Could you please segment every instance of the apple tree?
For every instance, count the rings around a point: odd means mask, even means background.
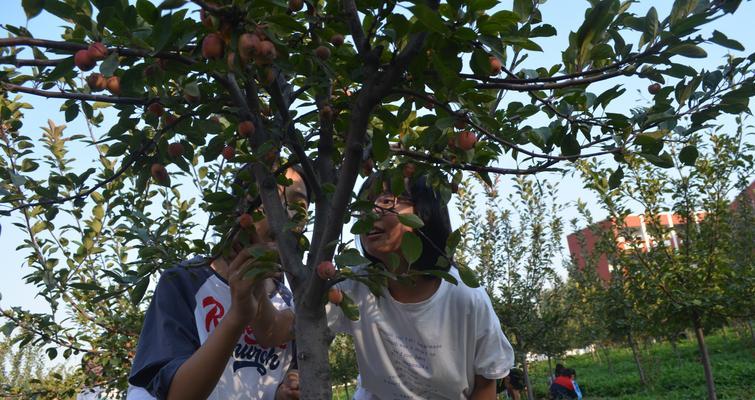
[[[530,174],[567,168],[577,158],[612,155],[619,164],[634,153],[663,168],[673,163],[664,139],[673,130],[683,138],[719,122],[718,115],[744,112],[755,90],[752,67],[755,56],[727,57],[718,68],[696,69],[684,62],[688,58],[707,58],[704,46],[722,46],[742,52],[741,44],[718,31],[701,36],[701,27],[738,10],[739,0],[676,0],[665,17],[653,7],[639,15],[631,1],[591,0],[578,30],[565,34],[561,62],[532,68],[526,62],[528,55],[542,50],[537,41],[558,34],[542,17],[543,0],[514,0],[509,10],[494,0],[437,2],[314,1],[166,0],[157,5],[147,0],[24,0],[18,3],[30,19],[45,11],[59,19],[64,28],[60,38],[39,38],[22,26],[2,25],[9,37],[0,40],[0,144],[0,201],[4,217],[28,235],[18,248],[26,252],[30,281],[51,306],[52,313],[31,313],[19,308],[3,309],[3,330],[23,342],[45,344],[50,358],[92,352],[105,368],[96,383],[122,388],[152,276],[191,254],[219,255],[238,227],[261,214],[238,215],[238,199],[261,198],[297,302],[296,334],[304,398],[329,399],[328,346],[330,337],[324,316],[326,291],[338,279],[358,279],[378,291],[386,276],[378,267],[368,276],[355,276],[348,267],[365,262],[341,235],[351,215],[372,208],[352,195],[360,172],[385,171],[395,192],[401,192],[404,179],[423,175],[449,199],[466,171],[492,184],[491,174]],[[288,164],[300,164],[313,195],[308,240],[293,228],[278,198],[277,183],[287,184],[281,173]],[[23,123],[31,97],[49,99],[61,109],[41,135]],[[614,107],[630,78],[651,82],[652,105],[628,110]],[[320,262],[332,260],[339,266],[335,278],[323,279],[312,272]],[[67,135],[61,120],[86,122],[88,133]],[[404,256],[418,253],[417,240],[407,240]],[[352,234],[369,231],[369,218],[353,226]],[[357,319],[345,298],[341,309]],[[465,269],[462,274],[471,285],[475,278]]]

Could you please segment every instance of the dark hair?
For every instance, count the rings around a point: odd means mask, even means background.
[[[555,376],[562,376],[564,372],[565,368],[563,364],[559,363],[557,363],[555,367]]]
[[[301,178],[306,190],[307,202],[311,204],[312,196],[312,190],[302,167],[298,164],[294,164],[286,167],[283,171],[284,172],[289,169],[295,171]],[[249,209],[257,209],[261,204],[261,199],[258,194],[255,198],[250,201],[243,196],[239,200],[237,207],[239,213],[245,212]],[[254,182],[255,181],[252,169],[252,163],[247,163],[241,167],[233,181],[233,185],[237,185],[246,189],[248,184],[245,180],[241,178],[241,173],[247,173],[251,174],[252,178],[250,182]]]
[[[451,227],[449,214],[447,206],[442,200],[440,193],[431,187],[425,176],[419,176],[412,180],[404,179],[404,191],[401,195],[410,199],[414,207],[414,212],[423,222],[424,226],[415,230],[422,243],[422,254],[410,267],[417,270],[440,269],[446,270],[450,269],[450,263],[440,264],[444,266],[437,266],[439,259],[445,257],[446,242],[451,233]],[[370,200],[385,192],[382,188],[383,184],[387,182],[389,178],[384,172],[380,171],[374,173],[365,180],[359,192],[359,199],[366,198]],[[365,256],[376,263],[380,261],[365,251]]]

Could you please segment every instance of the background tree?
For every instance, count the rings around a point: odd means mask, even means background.
[[[459,193],[462,219],[468,223],[462,228],[465,246],[459,250],[466,252],[461,259],[468,260],[468,266],[476,271],[482,285],[487,289],[503,329],[517,352],[517,361],[522,363],[529,399],[535,399],[529,379],[527,354],[531,353],[556,354],[559,350],[553,346],[560,338],[558,334],[568,318],[568,309],[560,297],[561,284],[554,268],[554,262],[561,252],[562,220],[556,185],[520,177],[515,179],[513,187],[515,192],[503,199],[497,189],[502,184],[495,178],[493,186],[485,188],[485,207],[472,208],[464,205],[472,203],[468,185]]]
[[[613,221],[623,221],[626,214],[616,210],[626,210],[633,202],[642,208],[647,233],[644,245],[620,244],[619,235],[629,238],[621,228],[623,222],[618,222],[618,232],[609,230],[603,234],[607,242],[614,243],[614,265],[617,271],[609,284],[613,287],[618,276],[627,284],[626,309],[645,321],[640,325],[655,326],[662,324],[676,331],[685,326],[694,329],[706,378],[709,400],[717,397],[703,329],[719,327],[729,318],[751,318],[755,304],[752,299],[752,257],[748,261],[738,258],[735,248],[739,242],[733,235],[742,225],[753,222],[737,220],[750,217],[747,212],[734,212],[731,202],[735,194],[742,191],[753,181],[753,147],[744,138],[744,131],[741,127],[735,134],[727,135],[719,132],[704,138],[694,134],[688,141],[696,144],[695,151],[688,147],[676,148],[680,156],[675,169],[666,171],[651,167],[639,159],[628,162],[626,185],[619,187],[606,178],[608,172],[596,164],[586,165],[585,184],[598,193]],[[677,216],[671,226],[667,218],[671,212]]]
[[[330,346],[330,365],[331,375],[335,384],[343,385],[345,393],[346,399],[351,399],[349,388],[356,381],[358,373],[358,368],[352,336],[344,334],[338,334]]]
[[[373,166],[390,174],[393,191],[401,192],[404,178],[423,175],[448,198],[466,170],[491,183],[490,174],[528,174],[551,170],[578,157],[613,155],[621,159],[636,153],[662,166],[671,159],[663,144],[642,148],[645,137],[656,138],[659,125],[675,122],[686,134],[698,131],[722,113],[742,113],[753,93],[753,57],[730,57],[716,72],[699,71],[684,64],[683,57],[706,57],[704,43],[741,50],[742,45],[717,31],[707,38],[696,33],[702,25],[736,11],[741,1],[676,0],[669,15],[660,20],[655,7],[642,17],[631,12],[632,2],[592,0],[579,30],[570,33],[561,64],[531,69],[521,67],[528,53],[540,51],[537,38],[556,35],[556,29],[541,20],[541,1],[515,0],[511,10],[495,9],[497,2],[300,2],[283,3],[167,0],[156,6],[148,1],[50,0],[20,2],[30,19],[44,11],[59,17],[65,28],[60,40],[40,39],[21,26],[2,26],[11,36],[1,40],[2,144],[0,203],[28,238],[20,245],[33,272],[28,277],[53,308],[52,314],[33,314],[19,310],[2,310],[12,327],[19,326],[18,341],[50,345],[50,357],[85,352],[101,354],[108,381],[121,388],[152,276],[192,253],[218,256],[238,230],[237,199],[259,196],[279,246],[297,304],[297,342],[304,398],[330,398],[326,321],[324,317],[325,292],[332,283],[312,273],[320,261],[334,259],[340,268],[337,279],[359,279],[377,290],[385,274],[356,277],[345,267],[364,262],[340,237],[348,216],[371,207],[352,196],[358,173]],[[295,232],[278,198],[276,182],[286,184],[279,173],[290,163],[300,163],[314,195],[310,241]],[[82,117],[92,128],[89,135],[64,137],[56,124],[39,140],[23,124],[25,104],[20,94],[63,100],[61,111],[67,122]],[[631,76],[652,80],[653,104],[627,114],[610,106],[624,91],[620,84]],[[97,161],[79,166],[67,158],[67,149],[86,145]],[[614,80],[617,85],[598,94],[587,90],[593,83]],[[417,240],[406,241],[405,254],[419,254]],[[355,224],[354,233],[369,231],[368,223]],[[523,92],[524,102],[503,95]],[[462,271],[466,282],[474,283],[468,271]],[[353,316],[348,299],[341,306]],[[118,349],[111,357],[103,349]]]
[[[21,397],[31,399],[54,399],[63,396],[74,399],[77,388],[81,385],[82,375],[74,373],[61,366],[52,369],[45,366],[42,348],[35,346],[27,346],[20,348],[14,345],[10,338],[4,336],[0,342],[0,398],[8,399]]]

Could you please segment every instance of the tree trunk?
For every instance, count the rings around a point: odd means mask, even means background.
[[[705,341],[703,329],[699,316],[696,315],[692,317],[699,350],[701,357],[705,375],[708,395],[708,400],[717,400],[717,398],[710,359]]]
[[[669,341],[672,348],[672,350],[678,362],[679,366],[680,367],[681,367],[683,363],[679,352],[678,347],[674,338],[669,338]]]
[[[755,330],[753,329],[753,325],[751,320],[747,320],[747,324],[749,328],[753,345],[755,345]]]
[[[609,356],[608,348],[601,345],[600,350],[603,352],[603,356],[605,359],[608,367],[609,373],[613,374],[613,367],[612,362]]]
[[[346,400],[349,400],[350,398],[349,389],[349,385],[347,381],[344,385],[345,387],[346,396]]]
[[[533,389],[530,380],[528,368],[528,362],[526,357],[526,353],[525,352],[523,359],[523,371],[524,379],[527,391],[527,396],[528,400],[535,400]]]
[[[296,331],[297,355],[301,386],[301,399],[308,400],[332,400],[332,388],[330,382],[330,371],[328,357],[328,349],[331,342],[323,305],[316,305],[314,310],[311,304],[303,303],[297,310],[296,325]]]
[[[549,374],[549,378],[548,380],[549,386],[555,378],[555,376],[552,365],[551,358],[552,357],[548,356],[548,364],[549,370],[548,368]]]
[[[643,387],[647,387],[648,385],[646,377],[644,371],[642,367],[639,351],[631,333],[631,332],[627,334],[627,339],[633,354],[633,355]]]

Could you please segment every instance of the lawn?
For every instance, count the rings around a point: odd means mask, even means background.
[[[599,357],[589,354],[567,357],[560,361],[567,367],[574,368],[577,372],[578,381],[586,399],[648,400],[653,399],[676,400],[707,399],[702,365],[699,361],[696,341],[692,338],[677,344],[678,357],[668,342],[652,344],[643,350],[642,359],[646,375],[650,382],[647,388],[642,387],[631,351],[627,347],[607,350],[608,361],[602,351]],[[755,400],[755,347],[748,335],[739,336],[731,329],[725,334],[712,335],[707,338],[717,392],[719,400]],[[533,364],[531,373],[537,399],[547,399],[547,362],[538,362]]]

